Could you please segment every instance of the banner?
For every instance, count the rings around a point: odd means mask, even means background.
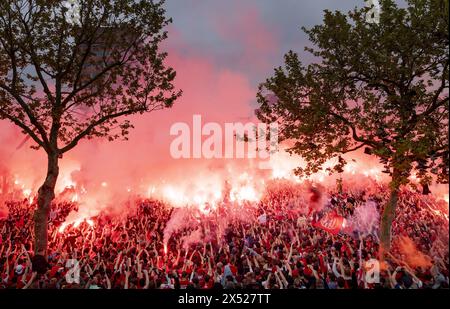
[[[334,212],[329,212],[331,213],[328,213],[322,218],[318,221],[317,222],[313,222],[313,226],[324,230],[335,235],[338,234],[342,227],[343,227],[344,219],[343,217],[338,215]]]

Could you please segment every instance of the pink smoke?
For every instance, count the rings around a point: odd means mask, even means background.
[[[187,252],[189,248],[189,247],[194,244],[203,243],[203,234],[200,228],[197,229],[188,235],[181,238],[181,240],[183,244],[183,250],[184,248]]]
[[[431,267],[432,263],[432,259],[427,255],[419,251],[413,241],[409,237],[405,236],[401,236],[397,239],[397,243],[400,254],[403,256],[405,262],[411,267],[419,267],[426,268]]]
[[[190,210],[187,208],[176,208],[173,212],[171,217],[166,226],[164,230],[163,242],[166,247],[168,243],[172,234],[185,228],[187,228],[193,225],[192,219],[190,214]]]
[[[380,214],[377,208],[377,204],[372,201],[367,201],[366,203],[357,207],[356,208],[352,217],[348,219],[348,223],[353,229],[353,230],[357,231],[362,235],[377,235],[380,219]]]

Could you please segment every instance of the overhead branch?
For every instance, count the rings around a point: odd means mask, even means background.
[[[48,148],[46,144],[40,139],[39,138],[30,127],[25,124],[16,117],[12,116],[8,114],[4,111],[0,109],[0,115],[5,118],[9,120],[19,127],[31,137],[36,143],[47,151],[48,151]]]
[[[60,149],[59,148],[59,153],[64,153],[70,150],[76,146],[81,139],[87,136],[91,133],[94,128],[109,120],[116,118],[133,114],[146,111],[146,107],[141,107],[143,108],[133,109],[127,110],[107,115],[101,117],[95,121],[94,121],[89,125],[81,132],[69,143],[64,147]]]
[[[355,127],[353,123],[352,123],[346,118],[336,113],[329,111],[328,114],[343,122],[343,123],[351,129],[352,133],[352,138],[356,141],[368,145],[375,147],[379,147],[382,145],[381,144],[377,142],[372,140],[368,140],[363,138],[358,135]]]
[[[49,145],[49,141],[47,137],[47,134],[43,126],[39,122],[31,110],[28,105],[22,98],[19,94],[9,87],[3,84],[0,84],[0,88],[1,88],[7,91],[17,102],[22,108],[25,112],[29,119],[31,123],[38,131],[41,136],[44,143],[44,144]]]

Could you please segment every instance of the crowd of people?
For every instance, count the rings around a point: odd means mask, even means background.
[[[94,225],[85,221],[76,226],[68,225],[62,232],[60,227],[70,212],[78,210],[75,202],[54,202],[49,218],[49,241],[47,253],[33,251],[33,204],[27,200],[7,202],[9,213],[7,219],[0,221],[0,289],[211,289],[354,289],[363,288],[430,289],[449,288],[448,214],[438,212],[434,199],[406,189],[400,192],[396,216],[393,226],[393,247],[388,258],[380,260],[379,251],[380,247],[377,233],[361,233],[357,231],[343,231],[335,234],[311,224],[331,210],[347,219],[368,200],[375,201],[380,212],[388,197],[387,189],[383,188],[374,193],[330,192],[326,193],[312,192],[312,197],[301,200],[307,203],[324,203],[321,207],[300,208],[292,189],[280,189],[268,194],[258,203],[233,204],[228,201],[201,211],[197,208],[175,209],[166,203],[157,200],[139,199],[135,210],[120,216],[102,213],[93,219]],[[411,239],[415,252],[407,252],[398,245],[400,239]],[[407,256],[418,252],[426,258],[424,262],[418,262]],[[379,277],[372,276],[374,261],[379,261]],[[182,219],[177,224],[176,216]]]

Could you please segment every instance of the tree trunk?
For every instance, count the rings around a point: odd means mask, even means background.
[[[48,154],[48,166],[46,178],[42,186],[39,188],[37,202],[37,208],[34,214],[34,221],[35,243],[34,250],[35,254],[40,254],[47,258],[48,229],[48,220],[51,204],[55,196],[54,191],[59,172],[58,159],[57,154]]]
[[[394,170],[390,187],[390,196],[389,200],[385,206],[381,219],[380,236],[381,247],[380,248],[380,258],[383,259],[386,254],[390,251],[391,245],[391,228],[395,215],[396,208],[398,199],[398,195],[400,186],[400,173],[398,170]]]

